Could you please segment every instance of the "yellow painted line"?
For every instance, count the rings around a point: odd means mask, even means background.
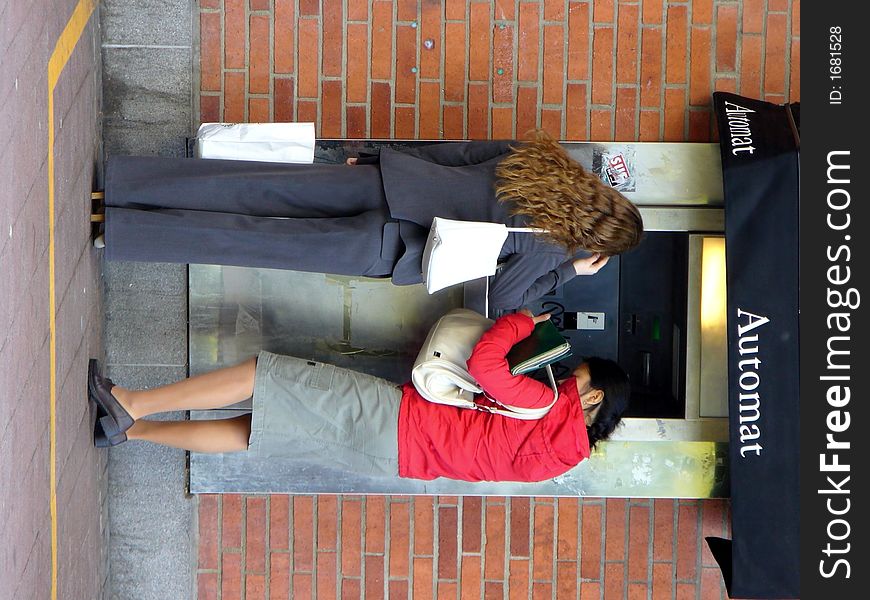
[[[55,212],[54,159],[54,105],[53,96],[57,82],[96,6],[95,0],[80,0],[57,41],[48,63],[48,146],[47,151],[48,181],[49,281],[50,376],[50,505],[51,527],[51,600],[57,600],[58,586],[58,538],[56,458],[56,363],[56,298],[55,265],[55,233],[54,228]]]

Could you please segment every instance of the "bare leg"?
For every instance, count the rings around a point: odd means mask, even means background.
[[[192,451],[208,453],[237,452],[247,450],[251,427],[251,415],[244,415],[236,418],[213,420],[181,421],[157,421],[139,420],[126,432],[128,439],[142,440]]]
[[[201,410],[225,407],[247,399],[253,395],[256,362],[253,357],[235,366],[221,369],[150,390],[131,390],[116,386],[112,388],[112,394],[135,420],[148,415],[164,412],[183,410]]]

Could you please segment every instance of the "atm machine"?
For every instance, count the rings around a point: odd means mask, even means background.
[[[550,311],[575,353],[555,370],[567,374],[586,354],[615,359],[630,374],[633,388],[630,413],[615,436],[599,446],[590,458],[562,476],[541,483],[471,483],[452,481],[380,480],[310,468],[297,462],[259,461],[239,455],[190,455],[190,492],[350,493],[704,498],[731,497],[733,541],[707,538],[722,569],[730,594],[739,597],[795,597],[799,588],[797,478],[798,399],[798,106],[779,106],[717,91],[713,102],[723,144],[665,143],[564,143],[567,152],[638,204],[647,232],[639,247],[611,260],[595,277],[578,277],[529,307],[536,311]],[[312,357],[398,381],[406,381],[420,345],[432,323],[450,308],[465,306],[496,318],[487,305],[485,278],[427,296],[423,286],[396,287],[385,281],[260,269],[191,265],[189,284],[190,314],[190,371],[194,374],[232,363],[261,349]],[[765,411],[747,415],[737,400],[741,376],[740,309],[747,306],[770,319],[766,355],[758,376],[764,383]],[[336,162],[386,144],[399,147],[433,142],[406,141],[319,140],[314,160]],[[746,458],[741,451],[742,423],[750,416],[765,431],[766,450]],[[734,134],[740,144],[753,143],[753,156],[731,151]],[[725,252],[725,200],[728,204],[728,257]],[[191,414],[193,419],[215,418],[214,410]]]
[[[557,479],[535,484],[405,480],[387,483],[336,473],[313,473],[303,465],[191,453],[190,492],[393,493],[653,497],[727,497],[729,493],[725,352],[724,223],[721,164],[717,144],[671,143],[564,143],[570,155],[618,188],[641,208],[647,234],[636,249],[612,260],[595,276],[576,278],[529,308],[549,311],[574,348],[574,355],[555,369],[567,373],[587,354],[617,360],[631,374],[633,391],[631,414],[613,439],[601,444],[591,458]],[[300,355],[364,371],[399,382],[406,380],[419,348],[431,324],[451,307],[465,306],[496,318],[486,303],[486,280],[475,281],[428,296],[422,286],[396,287],[385,281],[261,269],[190,265],[190,366],[193,374],[236,361],[261,349]],[[319,140],[314,160],[336,162],[386,144],[399,148],[434,142]],[[194,413],[191,418],[214,418],[214,412]]]

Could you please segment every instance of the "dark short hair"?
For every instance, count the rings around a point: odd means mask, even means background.
[[[614,361],[597,357],[589,357],[584,361],[588,366],[590,378],[590,385],[593,389],[602,390],[604,396],[593,423],[587,427],[590,449],[594,448],[599,441],[607,439],[613,432],[619,424],[624,413],[628,408],[631,391],[629,379],[625,371]]]

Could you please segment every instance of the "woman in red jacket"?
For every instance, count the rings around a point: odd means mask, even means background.
[[[614,431],[628,403],[629,385],[625,373],[612,361],[590,357],[559,385],[559,399],[542,419],[529,421],[431,403],[423,398],[410,383],[399,386],[375,377],[321,363],[263,352],[241,364],[150,390],[126,390],[98,374],[93,360],[89,374],[89,395],[100,407],[95,432],[97,446],[115,445],[132,438],[200,452],[250,451],[260,456],[290,457],[318,464],[343,467],[367,475],[432,479],[440,477],[469,481],[541,481],[562,474],[590,455],[590,450]],[[468,362],[468,369],[488,395],[508,405],[531,407],[548,406],[554,394],[549,387],[526,376],[511,376],[505,356],[511,347],[531,333],[535,323],[548,318],[525,311],[500,318],[481,338]],[[140,417],[166,411],[214,409],[231,405],[253,396],[253,413],[239,417],[219,420],[187,421],[148,421]]]

